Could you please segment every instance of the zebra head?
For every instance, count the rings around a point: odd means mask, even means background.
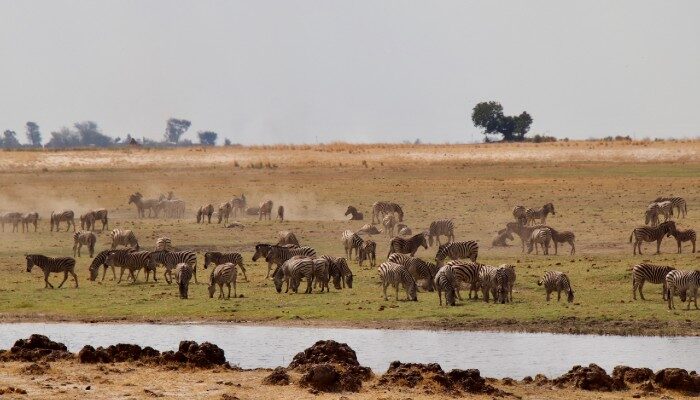
[[[554,204],[550,202],[550,203],[545,204],[543,207],[543,211],[547,211],[552,213],[552,215],[556,215],[555,210],[553,205]]]
[[[349,215],[353,215],[357,213],[357,209],[356,208],[352,206],[348,206],[348,207],[344,215],[346,216]]]
[[[204,269],[207,269],[210,262],[212,262],[212,256],[213,256],[212,252],[205,252],[204,257]]]
[[[659,228],[661,228],[663,232],[665,232],[667,237],[670,237],[677,229],[674,221],[666,221],[660,224],[659,223]]]
[[[570,288],[568,292],[567,301],[570,303],[574,301],[574,293],[573,289]]]
[[[284,279],[284,274],[282,266],[278,266],[274,271],[272,275],[273,275],[273,279],[277,293],[281,293],[282,286]]]
[[[26,261],[26,270],[27,272],[31,272],[32,267],[35,265],[35,255],[25,255]]]
[[[258,258],[262,257],[266,257],[269,252],[271,245],[262,243],[260,244],[256,244],[255,248],[256,250],[252,258],[252,261],[257,261]]]
[[[208,290],[209,296],[212,299],[216,289],[215,286],[214,282],[210,282],[208,286]]]
[[[447,256],[447,252],[449,248],[451,245],[451,243],[445,243],[447,244],[440,245],[436,253],[435,259],[438,267],[441,267],[443,263]]]
[[[129,196],[129,203],[127,204],[133,204],[131,203],[138,204],[141,202],[142,196],[139,192],[137,192]]]
[[[418,301],[417,296],[417,285],[414,279],[411,277],[407,288],[409,299],[409,300],[414,301]]]

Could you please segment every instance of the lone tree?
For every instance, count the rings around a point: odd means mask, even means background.
[[[166,129],[164,137],[164,141],[170,143],[177,144],[184,133],[188,130],[191,125],[190,121],[183,119],[170,118],[167,122]]]
[[[16,137],[16,132],[9,130],[5,130],[1,139],[0,137],[0,147],[7,148],[17,148],[22,147]]]
[[[200,144],[207,146],[215,146],[215,145],[218,135],[216,132],[210,131],[198,131],[198,136]]]
[[[41,135],[38,124],[34,122],[28,121],[26,124],[26,134],[27,140],[30,146],[35,147],[41,147]]]
[[[520,141],[524,140],[524,136],[528,132],[533,121],[531,116],[525,111],[517,116],[507,116],[503,114],[503,108],[501,104],[494,101],[478,103],[474,108],[472,114],[472,120],[475,126],[483,128],[485,135],[494,134],[501,134],[504,141]]]

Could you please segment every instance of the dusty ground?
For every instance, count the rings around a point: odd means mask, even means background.
[[[688,201],[689,215],[679,221],[679,228],[700,228],[700,141],[653,143],[570,142],[539,145],[371,146],[336,145],[287,147],[51,152],[0,152],[0,210],[39,211],[42,218],[38,233],[0,233],[0,273],[0,318],[7,320],[49,320],[230,321],[273,324],[515,330],[633,334],[669,334],[700,335],[700,312],[666,309],[659,285],[646,285],[647,301],[632,301],[630,270],[635,263],[647,261],[697,269],[699,254],[691,254],[687,243],[679,255],[671,238],[664,241],[661,255],[653,255],[652,245],[644,245],[645,255],[633,257],[629,236],[633,228],[643,223],[643,211],[649,201],[660,195],[681,195]],[[255,242],[275,242],[278,230],[290,230],[320,254],[343,255],[340,234],[345,229],[357,229],[365,222],[346,222],[343,213],[350,203],[369,216],[372,202],[391,199],[403,205],[407,224],[415,231],[426,229],[432,219],[455,218],[457,240],[477,240],[480,245],[479,261],[493,264],[514,263],[518,272],[513,304],[501,305],[465,301],[452,308],[438,308],[436,293],[420,293],[418,303],[382,300],[375,268],[350,264],[357,277],[354,288],[323,294],[278,295],[265,276],[264,264],[250,261]],[[205,284],[193,285],[188,302],[177,299],[177,288],[163,283],[161,270],[158,283],[116,284],[110,276],[103,282],[87,282],[89,259],[85,254],[78,260],[79,290],[70,281],[60,290],[45,290],[39,270],[26,273],[23,254],[36,252],[54,256],[72,256],[72,232],[48,232],[48,215],[52,209],[72,208],[77,214],[98,206],[110,209],[110,226],[133,229],[144,247],[151,248],[157,235],[169,235],[178,248],[235,250],[243,253],[251,282],[239,282],[238,293],[245,297],[225,301],[209,300]],[[509,248],[490,248],[495,232],[512,219],[511,210],[515,204],[537,207],[552,200],[558,213],[547,220],[551,226],[576,232],[578,253],[572,257],[566,244],[557,255],[522,255],[518,239]],[[245,224],[244,230],[227,229],[217,224],[195,225],[193,212],[200,204],[222,202],[244,192],[252,206],[267,198],[286,207],[288,220],[282,223],[247,217],[232,218]],[[135,208],[127,204],[129,194],[139,190],[149,198],[170,190],[189,204],[187,220],[137,219]],[[553,269],[568,272],[576,292],[574,304],[545,302],[543,290],[535,284],[544,271]],[[379,262],[386,260],[388,237],[376,234]],[[109,248],[106,232],[98,234],[97,251]],[[427,260],[434,258],[435,247],[416,253]],[[207,280],[200,252],[200,282]]]
[[[388,400],[456,398],[452,395],[440,394],[426,394],[423,390],[397,387],[390,389],[376,388],[377,378],[364,383],[360,393],[326,393],[314,394],[294,384],[300,377],[299,373],[291,372],[293,384],[288,386],[271,386],[262,384],[263,378],[269,374],[269,370],[234,371],[221,369],[209,370],[184,369],[174,370],[158,367],[145,366],[132,363],[121,363],[101,365],[87,365],[69,361],[51,362],[49,369],[38,375],[28,372],[27,368],[31,363],[14,362],[0,363],[0,391],[11,387],[23,390],[27,394],[9,393],[1,396],[10,399],[45,398],[60,399],[88,398],[95,399],[134,398],[140,399],[145,398],[247,399],[338,399],[349,398],[361,400]],[[539,386],[535,384],[516,381],[511,386],[500,380],[493,380],[488,383],[513,395],[501,398],[508,399],[520,398],[529,399],[614,399],[629,398],[641,392],[633,388],[625,391],[607,392],[591,392],[580,390],[556,388],[550,385]],[[642,397],[682,399],[696,398],[679,392],[662,390]],[[469,398],[482,399],[492,399],[490,395],[470,395]]]

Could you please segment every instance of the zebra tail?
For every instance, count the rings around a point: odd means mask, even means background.
[[[629,243],[632,243],[633,235],[634,237],[634,232],[632,232],[629,238]]]

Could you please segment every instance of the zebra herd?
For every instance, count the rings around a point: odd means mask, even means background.
[[[691,301],[693,301],[696,309],[698,309],[697,298],[698,291],[700,288],[700,270],[679,270],[670,266],[657,265],[645,263],[641,263],[634,266],[632,270],[632,281],[633,299],[637,300],[636,296],[638,292],[642,300],[645,300],[642,290],[645,282],[663,285],[662,294],[662,300],[668,301],[668,309],[675,309],[673,299],[677,294],[682,302],[688,302],[687,309],[690,308]]]
[[[660,246],[664,237],[669,237],[673,236],[677,243],[677,252],[681,254],[683,242],[690,242],[692,245],[692,253],[696,252],[696,232],[692,229],[678,230],[676,226],[676,222],[670,219],[674,216],[674,208],[676,211],[676,215],[685,217],[687,213],[687,204],[684,198],[678,197],[659,197],[650,202],[645,211],[645,225],[635,228],[630,236],[629,242],[633,244],[633,255],[642,254],[641,248],[642,242],[656,242],[657,246],[656,254],[660,254]],[[659,217],[664,216],[664,221],[660,222]]]

